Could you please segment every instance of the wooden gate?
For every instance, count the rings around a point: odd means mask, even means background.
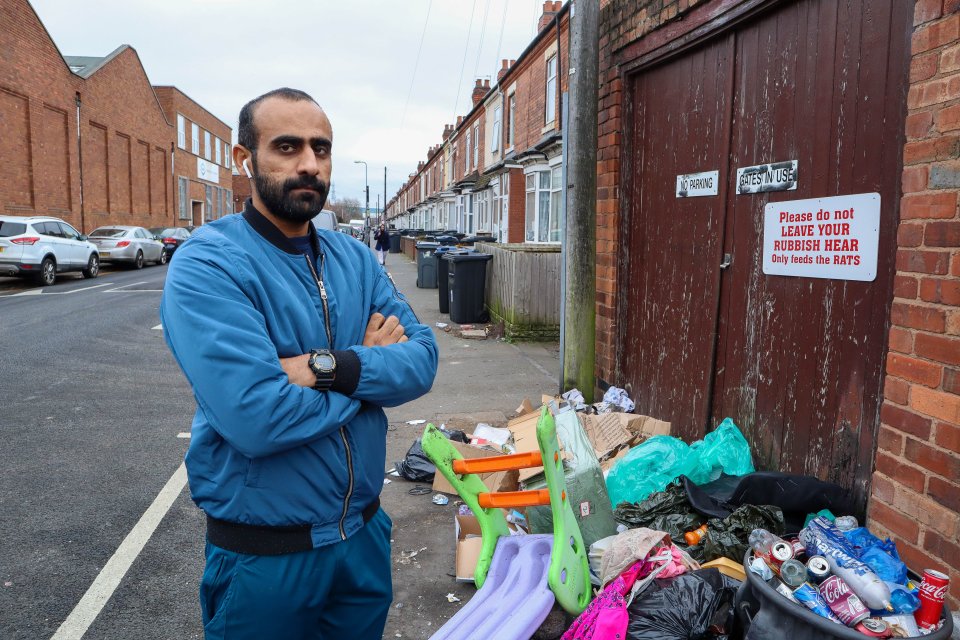
[[[758,466],[820,476],[852,489],[860,506],[865,504],[874,455],[894,263],[912,2],[868,0],[771,2],[767,11],[666,59],[654,60],[626,77],[628,90],[624,227],[625,249],[621,274],[618,371],[637,399],[638,410],[671,421],[680,436],[695,440],[728,415],[736,421],[752,444]],[[881,226],[876,280],[869,282],[763,275],[762,268],[763,207],[769,202],[872,192],[881,194]],[[798,161],[797,190],[752,194],[736,194],[736,168],[790,160]],[[677,175],[718,171],[717,195],[688,198],[677,197]]]

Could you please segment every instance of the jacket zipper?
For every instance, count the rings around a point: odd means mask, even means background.
[[[310,257],[305,255],[309,267],[317,285],[321,298],[324,314],[325,328],[329,346],[333,349],[333,337],[331,328],[327,294],[322,275],[324,270],[325,256],[321,249],[320,254],[320,272],[318,273]],[[345,426],[340,426],[339,433],[344,445],[347,459],[348,479],[347,493],[344,498],[342,514],[338,527],[342,541],[347,539],[344,526],[349,507],[349,503],[354,487],[354,476],[352,464],[352,452],[345,431]]]

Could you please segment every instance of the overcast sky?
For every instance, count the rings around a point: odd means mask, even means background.
[[[502,57],[516,59],[533,39],[543,0],[201,0],[92,0],[81,2],[30,0],[63,55],[105,56],[123,43],[136,48],[152,84],[176,86],[234,129],[240,108],[249,99],[279,86],[299,87],[314,96],[330,116],[334,129],[334,194],[336,198],[354,197],[363,201],[364,167],[354,160],[368,162],[371,208],[383,192],[383,173],[387,166],[387,199],[391,198],[431,145],[440,142],[443,126],[468,112],[475,77],[495,77]]]

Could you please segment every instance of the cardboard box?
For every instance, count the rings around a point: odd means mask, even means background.
[[[625,426],[625,421],[618,417],[626,414],[607,413],[598,415],[580,415],[581,423],[593,448],[598,459],[602,459],[630,441],[632,436]]]
[[[455,573],[457,582],[473,582],[477,564],[482,548],[482,541],[480,525],[475,515],[455,515],[455,537],[456,541],[455,552]]]
[[[490,491],[509,491],[516,490],[516,472],[493,472],[479,476]],[[502,455],[502,452],[478,447],[455,441],[450,441],[451,445],[460,452],[463,457],[467,459],[487,457]],[[456,491],[438,470],[431,489],[435,492],[457,495]]]
[[[510,420],[507,426],[513,435],[516,453],[525,453],[535,451],[540,451],[536,436],[536,429],[540,415],[540,411],[534,411]],[[519,470],[518,480],[522,482],[543,472],[543,466]]]

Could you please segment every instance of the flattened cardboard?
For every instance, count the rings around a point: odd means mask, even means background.
[[[510,420],[507,427],[513,434],[516,453],[525,453],[535,451],[540,451],[536,436],[536,429],[540,414],[538,410]],[[543,472],[543,466],[520,470],[518,475],[520,483]]]
[[[593,448],[598,459],[603,458],[621,446],[626,444],[631,440],[632,436],[625,426],[625,422],[617,416],[628,414],[607,413],[598,415],[580,415],[581,423]]]
[[[475,515],[455,515],[455,573],[457,582],[473,582],[478,559],[482,549],[482,541],[480,525]]]

